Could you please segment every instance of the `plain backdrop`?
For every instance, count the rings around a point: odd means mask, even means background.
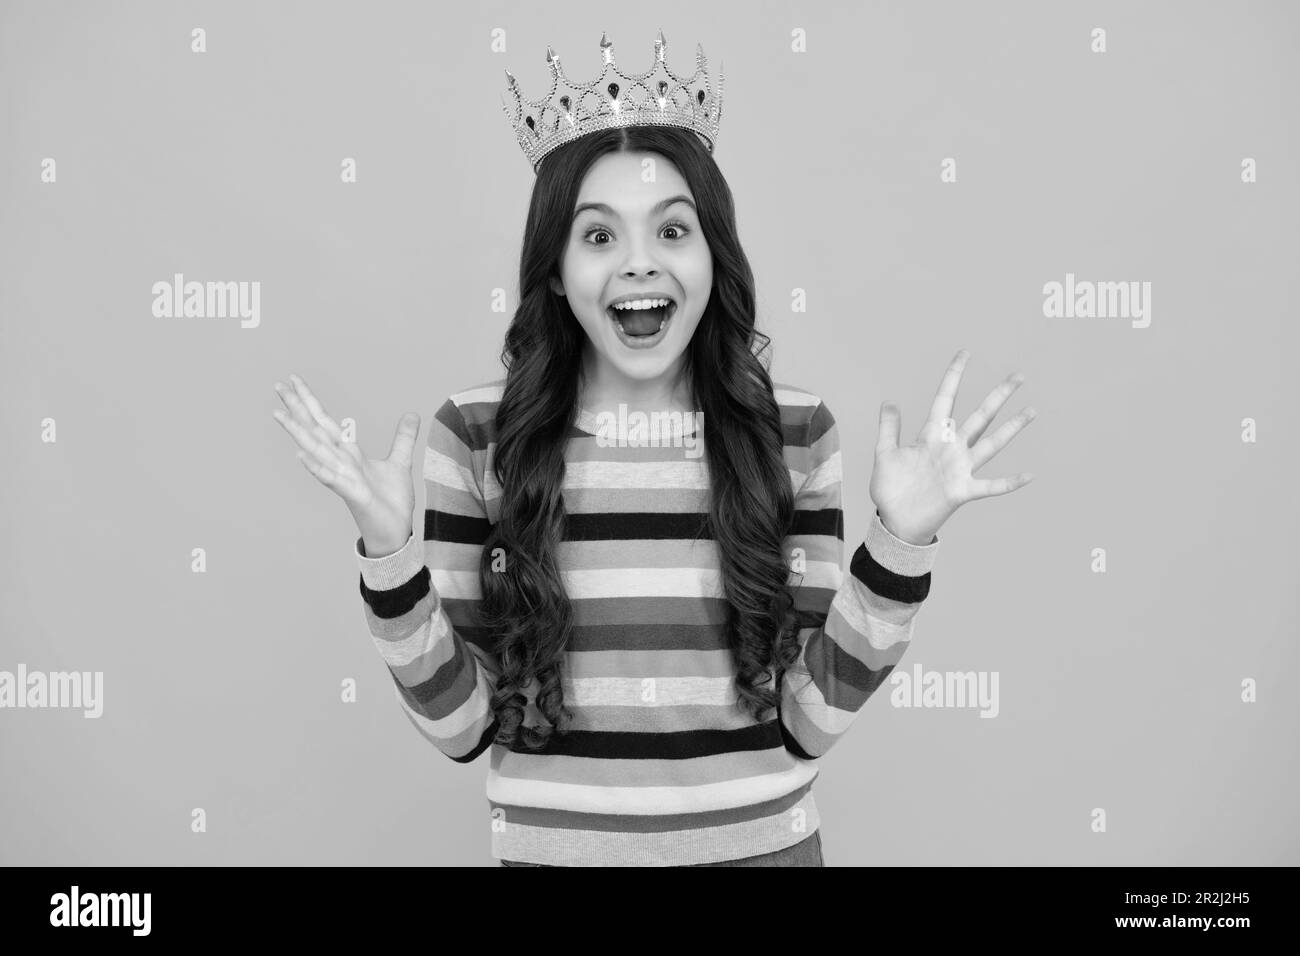
[[[533,176],[499,107],[508,68],[531,97],[546,90],[548,43],[580,80],[597,75],[602,30],[625,71],[648,69],[662,27],[669,64],[689,72],[698,41],[726,83],[717,160],[735,193],[741,238],[758,280],[760,328],[773,337],[773,378],[820,394],[840,423],[848,558],[873,512],[867,491],[881,400],[897,400],[911,440],[956,349],[973,350],[956,408],[959,422],[1011,370],[1027,377],[995,425],[1032,403],[1040,417],[978,474],[1038,476],[1014,495],[971,503],[950,519],[905,667],[999,673],[1000,713],[892,707],[886,684],[821,766],[817,793],[827,864],[1297,864],[1296,561],[1296,388],[1300,17],[1292,3],[664,3],[655,5],[480,3],[7,3],[0,5],[0,377],[4,471],[0,669],[103,671],[104,716],[57,709],[0,709],[0,862],[16,864],[491,864],[485,757],[461,766],[431,748],[403,718],[363,617],[351,515],[295,458],[293,441],[272,419],[274,382],[298,372],[373,457],[385,455],[403,411],[429,419],[448,394],[503,376],[498,352],[517,299],[518,255]],[[180,272],[193,281],[260,281],[262,321],[153,317],[151,286]],[[1151,326],[1119,318],[1046,319],[1042,286],[1077,279],[1152,283]],[[506,289],[510,313],[491,310],[494,289]],[[1259,181],[1242,183],[1244,158],[1256,160]],[[342,183],[341,162],[352,157],[359,181]],[[957,182],[940,181],[944,159],[956,160]],[[206,30],[207,52],[190,51],[196,27]],[[1257,441],[1242,442],[1242,419],[1256,421]],[[206,572],[191,571],[193,548],[205,549]],[[359,700],[339,700],[350,677]]]

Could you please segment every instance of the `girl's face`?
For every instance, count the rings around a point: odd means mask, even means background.
[[[675,166],[664,156],[647,152],[603,154],[592,166],[580,187],[573,220],[557,278],[550,279],[553,291],[567,297],[571,310],[587,334],[582,366],[602,394],[618,394],[667,401],[677,384],[685,362],[685,352],[710,297],[712,286],[712,257],[697,216],[691,191]],[[666,309],[629,312],[615,311],[612,304],[625,300],[671,300]],[[640,340],[621,331],[615,317],[624,316],[628,333],[654,327],[654,319],[667,315],[659,333]]]

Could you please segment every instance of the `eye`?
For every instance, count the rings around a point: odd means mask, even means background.
[[[609,242],[590,242],[593,236],[603,234],[612,238],[612,233],[604,226],[595,226],[585,232],[583,238],[585,242],[596,245],[605,245]],[[682,235],[674,237],[677,242],[690,232],[690,228],[683,222],[674,220],[666,223],[661,231],[670,229]]]

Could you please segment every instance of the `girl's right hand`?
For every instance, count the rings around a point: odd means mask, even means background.
[[[291,374],[292,389],[277,382],[274,387],[291,415],[277,409],[272,414],[299,446],[298,457],[311,474],[342,497],[357,523],[369,557],[382,557],[399,550],[411,536],[415,495],[411,469],[413,448],[420,428],[420,415],[409,412],[401,417],[388,459],[367,460],[356,443],[342,440],[341,428],[328,415],[303,380]]]

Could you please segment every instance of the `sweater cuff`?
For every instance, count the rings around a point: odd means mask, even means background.
[[[370,590],[389,590],[410,581],[425,565],[424,542],[413,532],[401,549],[389,555],[377,558],[366,557],[362,536],[357,538],[354,550],[363,581]]]
[[[936,558],[939,542],[937,534],[929,545],[920,546],[896,537],[883,524],[877,511],[868,530],[863,544],[859,545],[850,562],[850,573],[874,593],[890,599],[906,603],[915,603],[923,600],[928,596],[931,580],[930,572]]]
[[[877,509],[866,535],[865,544],[875,560],[889,571],[906,576],[918,576],[931,571],[936,558],[939,542],[937,534],[928,545],[918,545],[897,537],[884,525]]]

